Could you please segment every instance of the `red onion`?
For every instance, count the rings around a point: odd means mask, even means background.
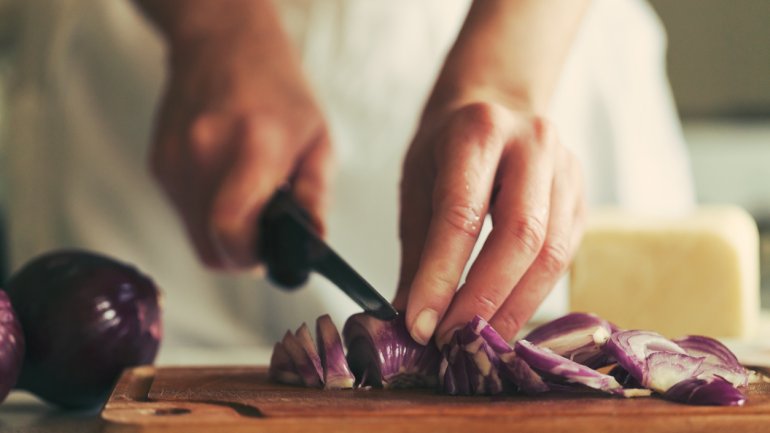
[[[641,383],[646,387],[662,394],[676,384],[684,380],[694,377],[696,372],[703,362],[704,358],[698,358],[682,354],[662,351],[650,353],[646,359],[646,363]]]
[[[81,251],[58,251],[36,258],[11,277],[6,288],[23,329],[26,343],[26,355],[18,386],[29,391],[50,402],[66,408],[83,408],[97,406],[103,402],[123,369],[132,366],[152,363],[157,352],[162,334],[158,289],[151,280],[132,267],[103,256]]]
[[[733,353],[719,341],[709,337],[701,336],[686,336],[673,341],[686,351],[688,355],[699,357],[704,357],[704,362],[696,375],[703,378],[710,376],[717,375],[728,381],[737,387],[746,386],[749,381],[749,372],[740,363]]]
[[[11,389],[15,386],[22,368],[25,349],[25,345],[24,336],[19,322],[8,298],[6,292],[0,290],[0,402],[4,401]]]
[[[646,359],[649,354],[655,352],[660,351],[683,354],[686,354],[684,350],[675,343],[667,339],[658,333],[647,331],[630,330],[632,331],[621,331],[613,333],[603,348],[613,358],[640,383],[645,384],[645,375],[647,368]]]
[[[302,382],[305,386],[318,388],[322,387],[322,373],[317,370],[315,366],[316,361],[320,364],[320,357],[317,361],[310,358],[312,355],[307,352],[299,338],[294,334],[287,330],[281,344],[289,356],[296,369],[296,373],[300,376]],[[319,357],[315,353],[315,358]]]
[[[443,383],[448,382],[440,373],[449,371],[452,376],[448,388],[445,384],[445,391],[451,394],[472,395],[500,394],[503,390],[503,382],[499,373],[501,362],[497,354],[481,335],[481,330],[488,324],[477,315],[473,320],[454,334],[451,344],[446,347],[440,368],[439,380]],[[467,376],[467,388],[464,381]]]
[[[448,346],[452,347],[456,346],[464,351],[466,345],[475,344],[480,348],[483,342],[483,348],[497,370],[491,378],[491,386],[484,393],[497,393],[508,387],[527,394],[535,394],[547,391],[549,388],[538,374],[531,369],[528,364],[517,357],[512,347],[484,320],[479,316],[475,316],[473,320],[460,330],[456,332],[457,337]],[[460,394],[467,394],[472,392],[470,390],[466,392],[456,392]],[[455,382],[459,382],[458,376],[455,372]],[[471,345],[471,351],[476,352],[475,348]],[[473,374],[466,371],[462,375]],[[500,378],[500,385],[497,384],[497,378]],[[463,333],[465,335],[464,340],[460,338]],[[440,380],[444,376],[440,373]],[[464,389],[460,385],[458,389]],[[448,353],[445,349],[444,354]]]
[[[304,381],[298,372],[297,368],[287,350],[281,341],[274,345],[270,363],[268,374],[271,380],[280,383],[292,385],[303,385]]]
[[[348,350],[347,359],[351,370],[360,384],[388,388],[411,387],[429,387],[436,386],[438,382],[438,371],[441,355],[433,342],[424,346],[413,340],[406,329],[403,314],[391,321],[383,321],[364,313],[359,313],[350,317],[344,325],[342,335]]]
[[[712,376],[707,379],[703,379],[692,377],[684,380],[674,385],[663,394],[663,397],[669,400],[690,404],[703,405],[741,406],[745,403],[746,399],[745,395],[728,381],[718,376]]]
[[[541,348],[523,339],[516,342],[514,348],[517,354],[537,372],[556,382],[563,382],[582,385],[594,389],[615,395],[630,397],[649,395],[646,390],[636,389],[624,389],[612,376],[604,374],[578,363],[563,357],[546,348]]]
[[[355,382],[355,378],[349,368],[345,356],[343,345],[338,331],[329,315],[323,315],[318,318],[316,322],[316,333],[318,350],[323,368],[323,377],[325,389],[339,389],[352,388]]]
[[[607,321],[595,315],[586,313],[572,313],[542,325],[536,328],[524,337],[524,339],[541,348],[547,348],[559,355],[592,368],[599,368],[610,364],[613,362],[601,348],[610,337],[615,327]]]

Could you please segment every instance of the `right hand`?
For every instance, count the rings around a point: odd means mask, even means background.
[[[286,36],[246,26],[225,28],[221,26],[214,32],[205,33],[204,37],[170,40],[170,75],[162,105],[158,114],[154,141],[150,156],[151,171],[180,215],[198,254],[206,265],[220,269],[244,269],[257,265],[257,221],[263,207],[278,187],[288,182],[295,198],[309,213],[321,231],[331,155],[328,131],[320,111],[302,74],[300,65]]]

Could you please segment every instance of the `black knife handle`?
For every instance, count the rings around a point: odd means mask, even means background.
[[[287,190],[279,189],[271,199],[265,208],[260,219],[258,253],[266,265],[268,278],[280,287],[289,290],[294,290],[300,287],[308,280],[311,267],[311,238],[307,230],[310,219],[305,211],[296,203]]]

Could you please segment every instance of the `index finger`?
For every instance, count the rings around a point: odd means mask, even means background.
[[[477,314],[488,321],[494,315],[532,264],[543,245],[550,212],[550,200],[554,166],[553,157],[553,146],[537,125],[532,136],[523,138],[524,142],[508,151],[500,172],[500,187],[492,210],[493,228],[482,249],[469,272],[465,283],[453,300],[448,312],[437,330],[437,340],[440,345],[449,340],[454,329],[468,322]]]
[[[410,288],[406,312],[406,325],[413,339],[422,344],[428,343],[455,293],[465,265],[469,258],[479,234],[487,208],[497,166],[503,147],[501,136],[488,128],[488,122],[481,128],[473,129],[473,124],[450,137],[445,149],[445,160],[439,163],[433,194],[432,215],[420,258],[419,266]]]

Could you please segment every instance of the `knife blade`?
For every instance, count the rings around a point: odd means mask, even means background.
[[[268,278],[280,287],[289,290],[297,289],[307,281],[311,270],[319,273],[333,283],[368,313],[382,320],[392,320],[398,315],[397,311],[381,294],[324,242],[311,222],[311,218],[291,196],[285,188],[281,188],[274,195],[264,209],[260,222],[260,239],[258,253],[267,265]]]

